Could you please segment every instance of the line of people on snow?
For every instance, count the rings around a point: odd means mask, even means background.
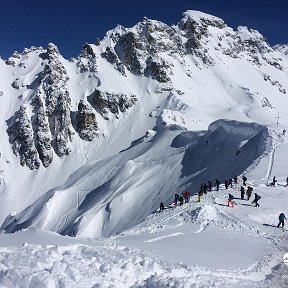
[[[179,194],[175,192],[174,200],[174,204],[177,205],[179,201],[179,205],[182,206],[184,202],[185,203],[189,203],[190,196],[190,192],[186,191],[184,193],[183,191],[181,195],[179,195]]]
[[[180,196],[179,194],[175,192],[174,204],[175,206],[179,203],[180,207],[184,203],[188,203],[190,198],[190,192],[186,191],[181,194]],[[206,182],[201,184],[199,188],[197,193],[198,197],[198,202],[200,202],[203,195],[207,194],[208,191],[212,191],[212,182],[209,180],[206,184]],[[238,184],[238,178],[235,174],[232,181],[232,178],[226,178],[224,181],[224,185],[227,190],[230,185],[231,189],[233,186],[233,180],[235,185]],[[245,192],[245,188],[242,186],[246,186],[247,177],[244,174],[242,177],[243,184],[240,189],[241,195],[241,199],[244,200]],[[231,205],[233,208],[235,203],[234,199],[235,197],[231,194],[229,192],[228,201],[228,206],[230,206]],[[251,186],[248,186],[246,191],[247,199],[248,201],[251,198],[253,189]],[[255,206],[258,207],[260,206],[258,202],[261,198],[256,192],[255,194],[255,198],[252,203],[253,205],[255,202]],[[220,184],[220,180],[216,178],[215,183],[215,190],[219,192]],[[160,211],[161,213],[164,209],[164,205],[162,201],[160,204]]]
[[[174,199],[174,205],[177,206],[179,204],[181,206],[185,203],[189,203],[190,197],[191,195],[189,191],[185,191],[184,193],[183,191],[181,195],[175,192]],[[160,207],[159,211],[161,212],[164,211],[165,207],[163,202],[160,203]]]
[[[230,203],[233,208],[235,204],[236,204],[234,200],[236,198],[231,194],[229,192],[228,198],[228,202],[227,206],[230,207]],[[259,203],[258,202],[261,198],[261,196],[256,193],[255,193],[254,197],[255,197],[251,204],[255,204],[255,207],[260,207]],[[248,186],[246,193],[247,197],[247,201],[249,201],[251,197],[253,189],[251,186]],[[241,195],[241,200],[244,200],[245,190],[243,186],[242,185],[240,189]]]
[[[241,200],[245,200],[244,198],[246,193],[247,199],[247,201],[249,201],[252,195],[253,189],[254,188],[249,185],[248,186],[245,194],[245,190],[244,186],[246,186],[247,177],[244,174],[242,177],[243,184],[240,188],[240,192]],[[233,208],[235,204],[236,204],[234,200],[235,197],[231,194],[229,193],[228,197],[228,201],[227,206],[230,207],[230,203]],[[258,202],[261,198],[261,196],[256,193],[255,193],[254,197],[255,197],[251,204],[255,204],[255,207],[260,207],[259,203]],[[237,184],[237,177],[235,175],[234,180],[235,184]],[[227,188],[225,184],[225,188],[228,189],[228,185]],[[230,184],[231,186],[232,188],[232,184]],[[236,177],[236,181],[235,178],[235,176]]]
[[[240,188],[241,200],[246,200],[244,199],[246,193],[247,198],[247,201],[249,201],[252,195],[253,189],[249,184],[247,187],[246,192],[244,186],[246,186],[247,177],[243,174],[242,179],[243,183]],[[180,195],[175,192],[174,199],[174,205],[177,206],[179,202],[180,207],[185,203],[189,203],[190,196],[190,192],[186,191]],[[208,184],[204,183],[201,184],[198,190],[198,202],[201,202],[201,197],[209,191],[212,191],[212,182],[208,180]],[[234,201],[235,197],[229,192],[227,207],[233,207],[237,203]],[[281,224],[284,230],[284,220],[287,220],[283,212],[279,216],[279,224],[276,226],[279,228]],[[258,202],[262,197],[256,193],[254,195],[254,199],[251,204],[255,204],[255,207],[260,207]],[[232,189],[233,185],[232,178],[226,178],[224,181],[225,188],[228,189],[229,185]],[[220,184],[220,180],[216,178],[215,183],[215,191],[219,191]],[[269,185],[274,187],[277,181],[275,175]],[[164,211],[165,207],[163,201],[160,204],[160,212]],[[236,174],[233,179],[236,186],[237,182],[238,184],[238,179]],[[288,176],[286,179],[286,183],[285,187],[288,187]]]

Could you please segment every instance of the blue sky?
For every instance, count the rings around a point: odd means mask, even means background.
[[[288,14],[288,0],[240,0],[123,0],[116,1],[112,0],[37,0],[2,0],[0,4],[1,11],[0,22],[0,33],[1,37],[0,48],[0,54],[3,58],[7,58],[16,50],[20,52],[26,47],[35,46],[41,46],[46,47],[49,42],[56,44],[65,58],[76,57],[79,53],[84,42],[95,43],[96,38],[102,38],[108,30],[113,29],[118,23],[127,28],[133,26],[145,16],[149,18],[159,20],[170,25],[175,24],[180,20],[184,11],[189,10],[197,10],[220,17],[230,26],[235,28],[240,25],[259,30],[272,45],[279,43],[288,44]]]

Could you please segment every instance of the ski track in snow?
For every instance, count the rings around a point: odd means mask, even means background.
[[[144,241],[148,243],[149,243],[162,240],[162,239],[172,237],[176,237],[180,235],[185,234],[180,232],[179,233],[175,233],[168,235],[160,237],[154,238],[150,240]]]

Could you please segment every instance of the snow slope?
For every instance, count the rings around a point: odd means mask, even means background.
[[[119,25],[96,44],[85,44],[77,58],[67,60],[63,58],[55,45],[49,44],[47,48],[32,47],[20,53],[15,52],[7,61],[0,59],[0,229],[0,284],[4,287],[151,287],[286,287],[287,281],[281,276],[286,273],[281,258],[287,248],[287,235],[271,226],[276,224],[280,212],[286,213],[286,190],[288,137],[282,130],[288,131],[287,99],[287,74],[288,60],[285,45],[271,47],[258,31],[243,26],[234,31],[219,18],[196,11],[186,11],[176,26],[145,18],[130,29]],[[239,195],[237,189],[210,193],[203,203],[193,203],[155,214],[162,200],[166,206],[173,201],[174,193],[188,190],[195,195],[201,183],[218,179],[223,183],[224,179],[246,174],[248,181],[262,197],[260,209],[252,207],[245,201],[237,200],[238,204],[234,209],[226,207],[227,191]],[[266,187],[274,175],[278,178],[278,188]]]
[[[167,208],[164,212],[151,214],[143,223],[112,238],[85,239],[65,237],[33,229],[12,234],[0,234],[0,287],[212,287],[286,287],[288,269],[281,260],[287,251],[287,232],[276,228],[278,213],[286,210],[287,187],[279,186],[275,188],[253,182],[249,182],[261,196],[260,207],[256,208],[246,200],[238,200],[235,208],[227,207],[227,192],[239,197],[238,187],[209,192],[200,203],[196,201],[196,196],[191,198],[190,203],[174,208]]]
[[[9,232],[33,225],[43,229],[71,235],[75,233],[82,236],[111,235],[139,223],[157,207],[159,201],[171,199],[174,192],[188,188],[195,192],[201,182],[210,179],[230,177],[244,172],[253,162],[269,153],[272,148],[265,126],[279,134],[288,125],[287,110],[287,59],[281,49],[272,49],[259,32],[243,27],[235,31],[227,26],[221,19],[195,11],[186,11],[176,28],[154,20],[145,19],[131,28],[117,27],[108,33],[99,44],[85,44],[78,59],[66,60],[60,55],[55,45],[49,44],[48,50],[33,47],[12,55],[6,62],[0,61],[1,101],[1,150],[0,223],[12,212],[22,212],[15,228],[10,227]],[[37,90],[43,102],[48,102],[45,81],[50,82],[60,91],[68,91],[70,99],[70,110],[65,116],[71,114],[71,124],[68,128],[72,142],[67,142],[63,150],[71,154],[59,157],[51,147],[51,165],[31,171],[25,166],[19,166],[19,157],[12,152],[7,133],[7,129],[20,105],[26,106],[27,118],[32,124],[36,114],[33,99]],[[93,110],[92,101],[95,89],[113,95],[120,93],[137,96],[137,102],[124,112],[113,114],[109,109]],[[81,140],[74,123],[80,99],[85,102],[93,111],[98,126],[97,135],[91,142]],[[209,131],[210,124],[220,119],[232,120],[229,129],[233,130],[233,138],[225,130]],[[251,122],[251,136],[235,131],[240,126]],[[54,72],[60,84],[53,84],[52,77],[46,70],[47,64],[52,70],[60,66],[62,70]],[[193,37],[200,37],[199,43],[192,49],[189,43]],[[124,216],[116,207],[121,203],[127,210]],[[275,116],[280,112],[280,127],[275,127]],[[242,153],[235,157],[241,142],[245,142]],[[52,139],[54,131],[50,131],[43,140]],[[137,202],[135,195],[141,195],[144,205]],[[154,50],[152,60],[148,57],[150,49]],[[43,88],[38,82],[44,81]],[[220,153],[223,148],[227,154]],[[254,132],[259,134],[253,138]]]
[[[9,216],[4,222],[1,228],[7,232],[14,232],[25,228],[34,227],[67,235],[86,237],[108,236],[118,233],[142,222],[144,218],[156,210],[161,201],[172,201],[175,191],[182,192],[185,188],[196,194],[199,185],[209,179],[213,180],[216,178],[223,179],[227,176],[238,175],[252,165],[256,165],[260,157],[269,157],[272,142],[278,143],[270,135],[266,127],[255,124],[220,120],[211,124],[207,132],[181,132],[170,128],[159,130],[150,140],[149,135],[117,156],[112,157],[86,165],[77,170],[70,176],[65,184],[47,192],[33,204],[17,215]],[[169,149],[163,149],[167,143],[171,143]]]

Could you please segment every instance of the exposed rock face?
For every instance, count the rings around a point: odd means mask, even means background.
[[[97,58],[94,52],[92,46],[87,43],[85,43],[77,60],[76,64],[80,73],[88,72],[92,73],[96,73],[97,71]]]
[[[101,91],[96,89],[92,96],[92,104],[96,111],[101,114],[104,118],[108,120],[109,119],[108,114],[109,111],[117,116],[120,110],[120,112],[124,112],[131,107],[136,103],[137,99],[135,95],[131,95],[130,97],[124,94],[110,93]]]
[[[125,71],[125,67],[119,59],[117,55],[110,47],[106,47],[106,51],[101,54],[101,56],[107,60],[110,64],[114,65],[114,68],[118,71],[123,75],[126,75]]]
[[[44,52],[44,49],[41,47],[35,47],[33,46],[29,48],[25,48],[22,53],[18,53],[17,51],[14,52],[12,56],[8,58],[5,62],[8,65],[15,67],[17,64],[20,67],[24,66],[25,69],[24,63],[20,61],[19,60],[30,53],[30,52],[39,51],[39,53],[42,52]]]
[[[270,75],[264,75],[264,80],[269,82],[271,85],[276,87],[277,89],[278,87],[279,92],[284,93],[282,94],[286,94],[286,91],[284,87],[277,81],[272,79]]]
[[[14,67],[16,66],[16,60],[21,58],[21,55],[17,52],[15,51],[12,56],[8,58],[5,62],[6,64]]]
[[[12,145],[12,149],[15,154],[20,156],[20,163],[22,166],[26,165],[31,170],[40,168],[40,163],[33,139],[33,132],[31,123],[27,115],[25,107],[21,106],[19,110],[15,113],[12,125],[8,128],[7,132],[9,136],[9,140]]]
[[[85,43],[78,57],[67,62],[60,54],[58,48],[53,44],[48,44],[47,51],[41,47],[33,47],[26,49],[21,53],[15,52],[5,63],[10,66],[7,71],[13,71],[13,77],[9,77],[9,83],[14,89],[10,88],[17,102],[17,110],[20,105],[26,105],[28,111],[34,112],[27,115],[23,107],[17,112],[8,130],[14,153],[20,156],[21,165],[26,165],[31,169],[37,168],[42,161],[43,167],[47,167],[53,162],[53,156],[63,157],[71,152],[70,145],[74,131],[71,118],[71,107],[75,107],[84,94],[90,96],[79,103],[76,120],[73,116],[73,125],[80,138],[86,141],[91,141],[101,132],[101,126],[96,120],[99,114],[107,120],[112,117],[119,118],[120,114],[124,112],[136,104],[137,99],[133,92],[119,93],[110,90],[109,84],[115,79],[101,79],[101,77],[110,77],[109,73],[111,65],[120,73],[112,73],[121,84],[131,83],[140,76],[147,84],[152,79],[153,85],[147,85],[147,93],[163,94],[172,91],[183,94],[177,85],[176,69],[180,64],[184,76],[193,77],[194,70],[190,65],[195,65],[199,69],[209,69],[213,66],[222,65],[227,59],[229,63],[242,60],[253,66],[263,74],[263,85],[271,85],[275,92],[285,94],[287,89],[283,78],[274,76],[273,69],[285,71],[287,54],[287,45],[277,45],[272,48],[266,40],[258,31],[244,27],[240,27],[236,30],[231,29],[219,18],[196,11],[186,11],[177,25],[170,26],[160,22],[146,18],[131,28],[125,28],[119,25],[115,29],[108,32],[106,37],[102,41],[97,40],[96,45]],[[273,101],[263,96],[261,106],[273,108]],[[25,119],[27,129],[16,131],[19,124],[20,119]],[[71,95],[79,94],[76,101],[72,101]],[[28,66],[32,63],[38,63],[37,68]],[[126,91],[135,91],[133,85]],[[70,80],[65,66],[71,75]],[[27,155],[32,156],[29,161]]]
[[[59,157],[63,157],[64,155],[68,155],[71,151],[68,145],[69,141],[71,141],[72,129],[70,115],[70,107],[71,101],[67,87],[67,82],[69,78],[65,69],[59,59],[59,52],[57,47],[49,43],[47,51],[48,63],[45,67],[42,76],[42,86],[45,96],[46,112],[47,112],[50,129],[52,136],[52,145],[56,153]]]
[[[144,47],[141,42],[138,36],[136,35],[132,32],[128,32],[120,37],[118,41],[115,46],[115,50],[118,55],[119,57],[120,55],[120,60],[122,61],[129,71],[137,75],[139,75],[143,73],[144,68],[141,62],[141,52],[139,51],[143,50],[144,52]],[[121,60],[121,55],[123,55],[123,56]]]
[[[15,89],[19,90],[19,83],[18,82],[19,78],[20,77],[16,78],[16,80],[11,83],[11,86]]]
[[[108,46],[103,56],[109,63],[115,63],[119,66],[118,58],[127,69],[134,74],[139,75],[143,74],[150,77],[151,76],[161,83],[169,81],[167,75],[164,76],[164,69],[168,67],[160,54],[164,52],[174,55],[184,55],[185,47],[181,39],[181,35],[176,28],[167,25],[163,23],[144,18],[142,22],[138,23],[135,27],[135,30],[126,29],[120,26],[118,26],[114,32],[109,36],[115,44],[114,47],[115,53]]]
[[[279,45],[275,45],[273,48],[273,49],[282,53],[285,55],[288,55],[288,45],[278,44]]]
[[[151,75],[154,80],[155,78],[158,82],[162,83],[166,83],[170,81],[172,81],[171,80],[167,74],[167,72],[170,72],[171,74],[171,69],[169,65],[162,59],[160,59],[157,61],[153,60],[152,56],[151,58],[150,56],[146,61],[145,75],[147,76]]]
[[[79,134],[80,138],[86,141],[92,141],[98,134],[98,126],[96,121],[96,117],[91,107],[89,107],[89,104],[85,104],[83,100],[82,99],[78,105],[78,112],[76,118],[76,130]]]
[[[13,145],[13,150],[15,154],[20,156],[20,162],[22,166],[26,165],[31,169],[39,168],[41,161],[44,167],[48,167],[51,163],[53,159],[53,152],[52,147],[57,155],[61,157],[68,155],[71,151],[69,147],[69,141],[71,141],[72,129],[70,115],[70,105],[71,101],[67,87],[67,82],[69,78],[66,71],[59,58],[60,55],[57,47],[53,44],[49,44],[47,48],[47,63],[35,82],[37,85],[32,97],[31,105],[35,114],[30,121],[22,105],[20,109],[16,114],[13,124],[8,129],[8,133],[10,137],[10,141]],[[25,50],[21,55],[26,55],[32,48],[28,51]]]
[[[48,167],[51,163],[53,159],[53,153],[51,143],[51,133],[49,127],[48,118],[46,114],[45,107],[41,98],[41,93],[38,89],[35,93],[34,99],[33,100],[33,104],[35,108],[35,121],[33,126],[34,130],[35,137],[34,137],[36,149],[37,149],[39,156],[40,159],[44,167]]]

